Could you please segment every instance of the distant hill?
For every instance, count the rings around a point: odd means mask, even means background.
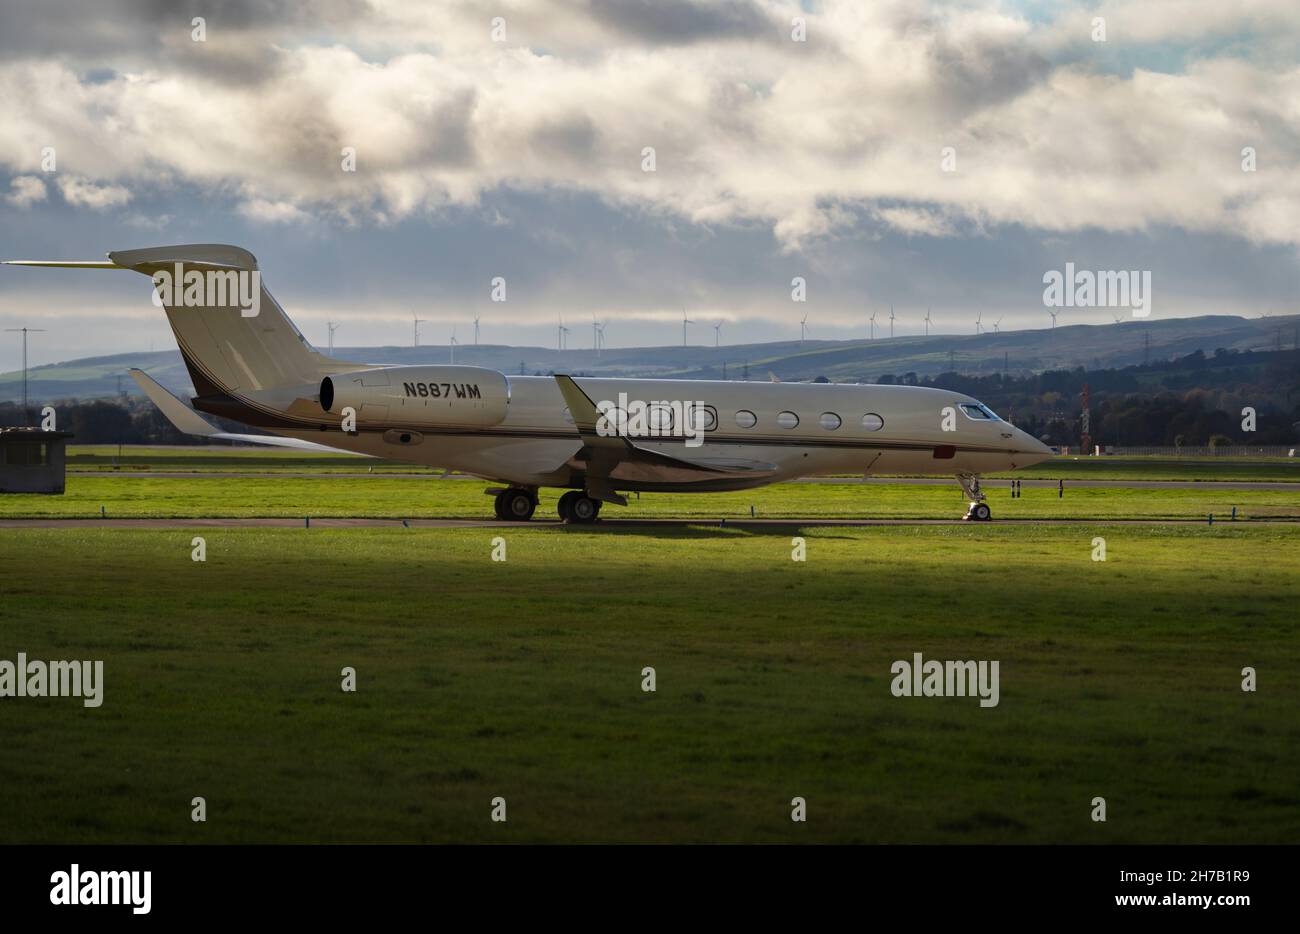
[[[747,370],[749,379],[811,380],[822,376],[834,382],[874,382],[885,374],[933,376],[952,370],[969,376],[1005,372],[1022,375],[1063,368],[1113,368],[1180,357],[1201,350],[1208,355],[1221,348],[1230,351],[1292,349],[1300,333],[1300,315],[1249,319],[1227,315],[1146,321],[1127,319],[1120,324],[1060,326],[1053,330],[1005,331],[999,334],[914,336],[875,340],[782,342],[712,346],[625,348],[564,350],[497,345],[457,346],[455,362],[499,369],[509,374],[566,372],[584,375],[722,379],[740,379]],[[192,395],[191,380],[175,350],[88,358],[31,368],[28,387],[33,403],[73,398],[92,399],[139,392],[125,370],[138,366],[177,394]],[[336,356],[372,364],[445,364],[451,358],[446,344],[420,347],[337,348]],[[0,402],[21,399],[21,372],[0,374]]]

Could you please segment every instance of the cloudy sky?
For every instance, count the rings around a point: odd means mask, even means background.
[[[570,346],[590,346],[592,314],[606,320],[609,345],[680,343],[683,307],[692,343],[711,343],[719,320],[724,342],[797,338],[804,314],[812,338],[866,337],[868,315],[897,310],[897,334],[921,333],[927,306],[938,330],[971,334],[977,314],[1006,328],[1047,326],[1042,276],[1051,269],[1150,270],[1153,317],[1300,311],[1300,4],[1292,0],[1145,0],[1133,3],[706,0],[17,0],[0,6],[0,257],[87,260],[111,250],[171,243],[232,242],[256,253],[267,284],[313,342],[324,346],[327,320],[340,321],[339,345],[410,344],[412,311],[425,319],[421,342],[469,341],[478,314],[484,343],[554,344],[559,314],[574,328]],[[174,345],[143,278],[133,274],[0,268],[0,325],[47,328],[31,340],[33,362]],[[18,365],[17,336],[1,335],[0,370]],[[1069,310],[1066,322],[1110,321],[1111,310]],[[807,280],[807,302],[791,301],[793,277]],[[491,281],[505,278],[507,302],[490,301]]]

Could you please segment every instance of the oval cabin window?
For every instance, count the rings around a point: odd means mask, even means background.
[[[602,411],[608,429],[613,431],[620,436],[626,432],[628,420],[628,416],[626,411],[615,406],[611,406]]]
[[[736,412],[735,421],[738,427],[743,428],[753,428],[757,422],[757,418],[753,412],[746,410]]]
[[[649,428],[654,432],[668,431],[673,428],[673,414],[671,409],[665,406],[654,406],[649,409],[648,418]]]
[[[786,429],[792,429],[798,426],[799,422],[799,418],[795,413],[788,411],[783,411],[777,417],[777,425]]]
[[[717,420],[714,411],[708,407],[698,407],[692,409],[692,423],[695,431],[712,431],[716,426]]]
[[[836,413],[826,412],[821,415],[819,419],[819,423],[822,428],[829,431],[833,431],[839,428],[842,423],[841,419]]]
[[[884,425],[884,421],[882,417],[877,414],[869,413],[863,416],[862,423],[863,428],[869,431],[877,431],[882,429]]]

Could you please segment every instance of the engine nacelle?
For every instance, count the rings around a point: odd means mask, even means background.
[[[356,410],[358,428],[398,425],[417,427],[491,427],[505,420],[509,398],[509,383],[504,374],[489,368],[449,365],[395,366],[355,371],[326,377],[320,386],[320,404],[326,412],[339,416],[347,406]]]

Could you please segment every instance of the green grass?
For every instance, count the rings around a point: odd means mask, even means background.
[[[70,445],[67,450],[67,466],[74,471],[126,472],[135,473],[162,472],[302,472],[333,473],[400,472],[441,473],[432,468],[395,461],[364,457],[345,453],[306,453],[290,449],[231,447],[222,445],[202,446],[124,446],[121,450],[115,445]]]
[[[206,530],[207,563],[190,561],[192,531],[28,530],[0,532],[5,585],[0,657],[104,659],[105,704],[90,710],[71,698],[0,700],[0,842],[449,841],[1296,842],[1300,839],[1300,682],[1295,608],[1300,597],[1300,526],[1019,527],[987,526],[807,530],[808,561],[790,561],[790,535],[702,527],[627,531],[547,527],[459,530]],[[916,651],[932,658],[1001,660],[1001,705],[985,710],[971,698],[892,698],[889,664]],[[508,798],[509,823],[489,822],[490,798]],[[1259,693],[1240,691],[1240,669],[1258,666]],[[808,824],[790,823],[790,798],[808,799]],[[338,690],[342,666],[358,669],[358,694]],[[192,796],[207,797],[208,823],[188,820]],[[1109,822],[1090,822],[1090,800],[1107,798]],[[658,693],[640,691],[642,667],[656,667]],[[506,537],[508,562],[490,561],[491,538]],[[1093,536],[1107,537],[1108,561],[1091,561]]]
[[[108,517],[384,517],[393,518],[452,517],[491,518],[492,499],[482,494],[488,483],[455,479],[245,477],[183,478],[70,476],[63,496],[13,495],[0,497],[0,517],[98,517],[102,505]],[[753,513],[760,518],[958,518],[965,510],[965,500],[956,481],[949,486],[838,483],[824,484],[786,483],[740,493],[705,494],[648,494],[631,498],[628,507],[606,506],[604,515],[611,518],[743,518]],[[1184,489],[1071,489],[1067,481],[1066,496],[1059,498],[1055,489],[1025,489],[1023,497],[1012,500],[1008,490],[990,488],[989,501],[997,518],[1204,518],[1210,513],[1225,519],[1236,506],[1239,517],[1300,517],[1300,487],[1296,491]],[[543,490],[539,516],[554,517],[558,490]]]
[[[116,445],[73,445],[68,447],[68,466],[75,471],[134,472],[370,472],[381,473],[396,472],[441,473],[436,469],[413,464],[342,454],[305,454],[299,451],[271,448],[128,446],[119,451]],[[1070,456],[1055,458],[1030,468],[993,474],[989,476],[1040,479],[1272,481],[1300,483],[1300,459],[1286,458],[1241,459],[1237,458],[1082,457]]]
[[[995,474],[990,476],[1029,478],[1115,480],[1239,481],[1300,482],[1300,458],[1234,458],[1088,457],[1065,456],[1054,458],[1022,470]]]

